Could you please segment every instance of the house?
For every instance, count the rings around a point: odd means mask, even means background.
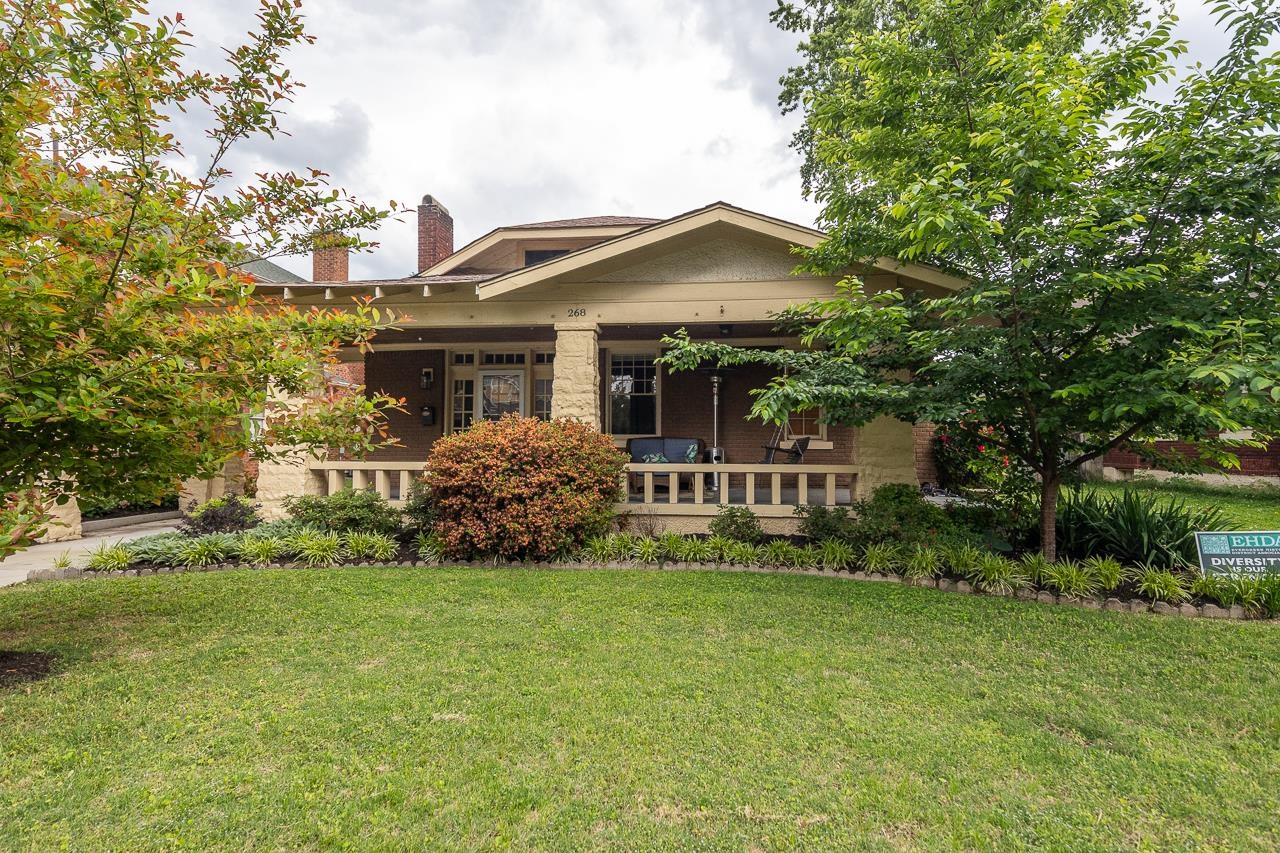
[[[772,379],[767,367],[669,373],[656,363],[663,336],[684,327],[694,336],[753,346],[797,346],[799,341],[776,332],[771,317],[791,304],[834,295],[838,277],[796,275],[793,247],[817,245],[822,232],[720,202],[665,219],[602,215],[499,227],[455,250],[452,218],[444,205],[428,194],[418,208],[418,273],[397,280],[348,281],[345,249],[320,249],[314,259],[314,282],[259,285],[292,304],[337,306],[358,295],[405,316],[399,330],[379,334],[374,353],[346,352],[352,375],[374,390],[407,399],[408,413],[391,413],[390,428],[403,444],[360,462],[318,458],[303,465],[262,464],[258,478],[258,498],[273,515],[287,494],[324,493],[348,483],[372,486],[393,500],[403,497],[410,477],[421,471],[434,440],[479,421],[512,413],[540,417],[573,417],[597,425],[623,447],[633,438],[656,436],[698,441],[696,461],[632,461],[626,510],[652,513],[675,526],[698,527],[722,502],[749,505],[764,518],[790,518],[796,503],[846,504],[882,483],[932,480],[927,454],[930,432],[885,417],[859,428],[823,425],[816,411],[796,413],[782,429],[746,419],[752,391]],[[939,296],[963,286],[961,281],[931,268],[886,259],[860,272],[869,291],[909,287]],[[792,448],[805,446],[802,460],[764,464],[765,446]],[[701,448],[721,447],[714,463]]]

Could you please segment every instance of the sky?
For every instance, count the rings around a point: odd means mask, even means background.
[[[779,114],[777,79],[797,60],[795,35],[776,30],[767,17],[777,0],[305,0],[303,10],[316,43],[295,48],[287,64],[305,84],[281,124],[291,135],[244,144],[228,163],[236,173],[315,166],[330,173],[334,183],[377,205],[395,201],[409,208],[401,220],[378,229],[378,250],[351,258],[351,279],[399,277],[413,273],[416,262],[416,205],[425,193],[437,197],[453,214],[457,247],[497,226],[577,216],[616,215],[668,217],[720,200],[810,226],[819,208],[801,195],[800,158],[788,147],[799,117]],[[216,56],[216,45],[235,46],[253,25],[256,0],[206,0],[178,5],[195,39],[194,60]],[[1205,5],[1197,0],[1177,0],[1181,36],[1190,42],[1190,59],[1213,60],[1224,45]],[[285,258],[277,262],[309,278],[309,258]]]

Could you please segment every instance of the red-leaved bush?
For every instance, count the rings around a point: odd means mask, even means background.
[[[621,484],[626,456],[614,447],[611,439],[587,424],[565,419],[549,421],[510,416],[495,422],[484,422],[434,442],[424,477],[435,509],[434,532],[450,558],[492,557],[543,560],[579,549],[588,538],[607,531],[615,503],[623,497]]]

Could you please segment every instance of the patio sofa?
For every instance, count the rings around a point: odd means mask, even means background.
[[[663,462],[684,463],[693,463],[702,462],[705,449],[705,442],[700,438],[650,436],[627,439],[627,452],[632,463],[659,463]],[[671,472],[658,472],[654,478],[656,488],[664,488],[668,486],[667,475]],[[681,475],[682,486],[685,481],[691,482],[690,475]],[[632,488],[638,478],[632,477]]]

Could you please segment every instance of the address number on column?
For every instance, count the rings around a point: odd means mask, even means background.
[[[586,317],[588,312],[585,307],[575,307],[567,309],[567,317],[574,318]]]

